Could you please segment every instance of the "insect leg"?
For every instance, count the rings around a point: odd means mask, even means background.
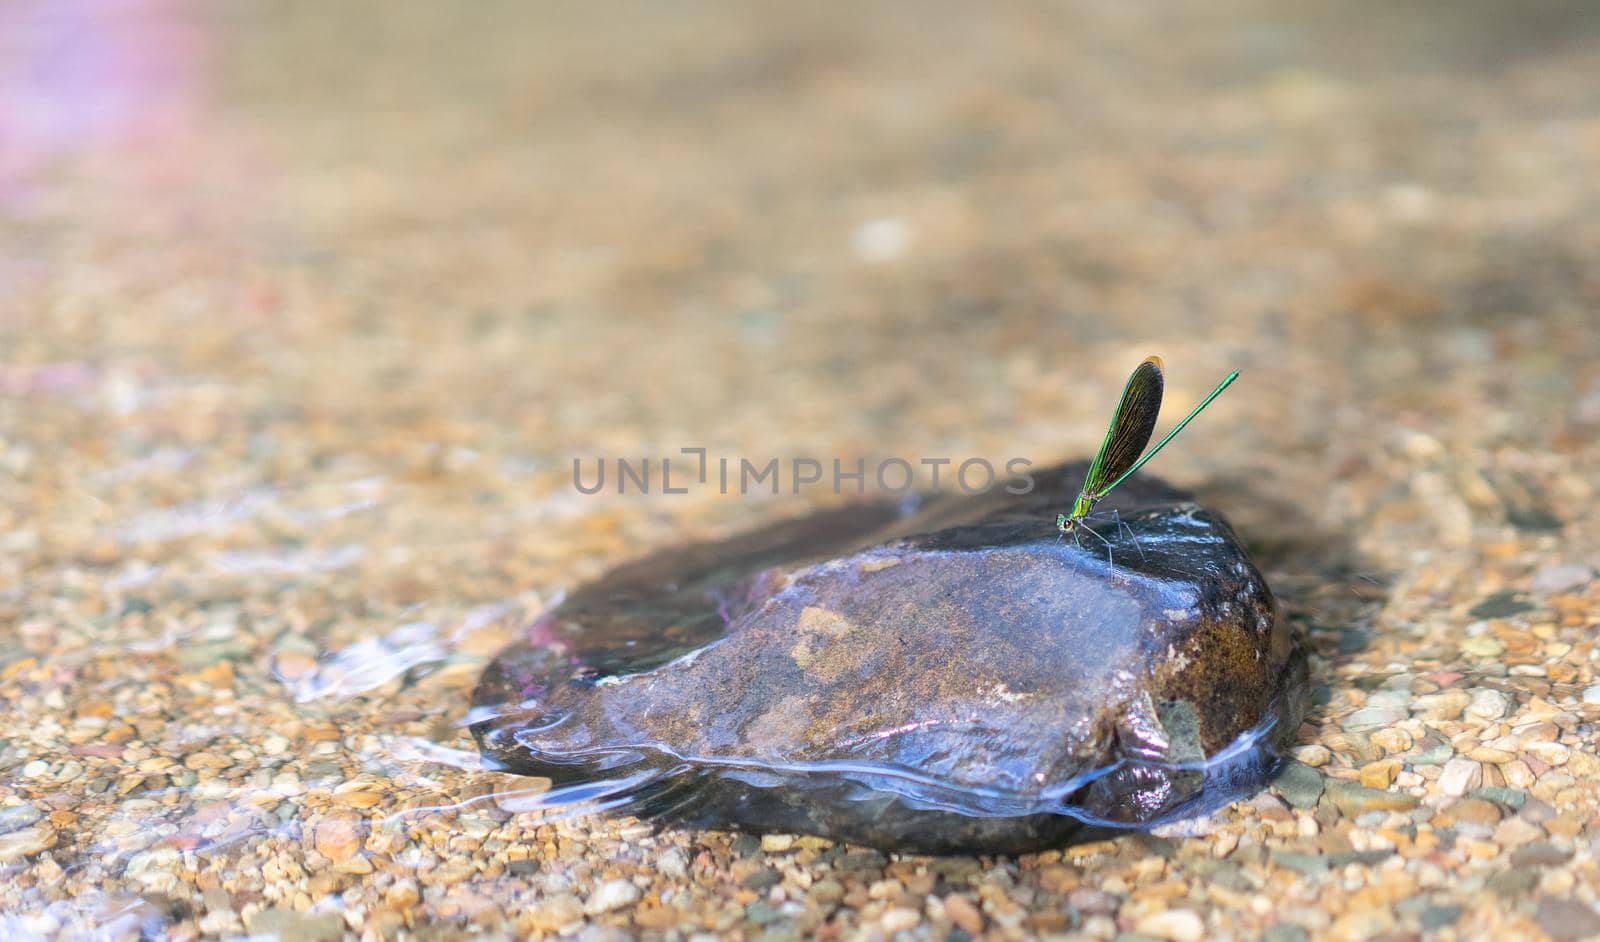
[[[1080,520],[1078,528],[1087,532],[1099,539],[1106,548],[1108,560],[1108,566],[1114,567],[1114,562],[1112,554],[1112,545],[1110,541]]]
[[[1129,537],[1134,543],[1139,552],[1141,558],[1141,562],[1147,562],[1147,558],[1142,547],[1142,545],[1132,527],[1123,521],[1117,508],[1112,508],[1111,512],[1119,528],[1119,532],[1125,530]]]

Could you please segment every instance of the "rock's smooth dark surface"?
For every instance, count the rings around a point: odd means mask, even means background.
[[[1022,851],[1067,841],[1087,826],[1149,826],[1256,788],[1272,760],[1272,744],[1297,725],[1305,663],[1265,584],[1220,517],[1154,480],[1130,482],[1105,502],[1129,527],[1120,534],[1108,512],[1091,521],[1113,544],[1059,537],[1053,521],[1081,481],[1083,465],[1043,471],[1029,495],[939,496],[912,510],[896,502],[858,503],[721,542],[674,549],[622,567],[542,616],[486,670],[474,698],[474,731],[485,754],[515,771],[552,778],[562,801],[604,797],[633,813],[681,824],[814,833],[889,848],[929,851]]]

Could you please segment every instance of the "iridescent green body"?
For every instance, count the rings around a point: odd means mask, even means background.
[[[1057,526],[1063,532],[1073,532],[1098,502],[1157,453],[1240,375],[1237,370],[1231,372],[1153,448],[1145,453],[1145,448],[1152,436],[1161,407],[1164,390],[1163,364],[1159,356],[1149,356],[1139,365],[1130,376],[1104,439],[1090,466],[1070,512],[1058,515]]]

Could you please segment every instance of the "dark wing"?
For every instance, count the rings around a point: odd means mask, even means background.
[[[1164,389],[1163,364],[1158,356],[1149,356],[1133,371],[1127,383],[1105,438],[1088,472],[1082,490],[1087,496],[1098,497],[1138,461],[1151,438],[1160,412]]]

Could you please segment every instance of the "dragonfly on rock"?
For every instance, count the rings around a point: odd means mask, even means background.
[[[1057,527],[1064,534],[1071,533],[1078,540],[1080,532],[1088,532],[1105,544],[1110,559],[1110,541],[1087,525],[1085,520],[1095,505],[1154,456],[1240,375],[1237,370],[1231,372],[1147,453],[1145,447],[1152,437],[1162,404],[1164,389],[1163,363],[1159,356],[1148,356],[1130,375],[1105,437],[1088,470],[1083,484],[1069,512],[1058,514]],[[1126,527],[1117,515],[1118,526]]]

